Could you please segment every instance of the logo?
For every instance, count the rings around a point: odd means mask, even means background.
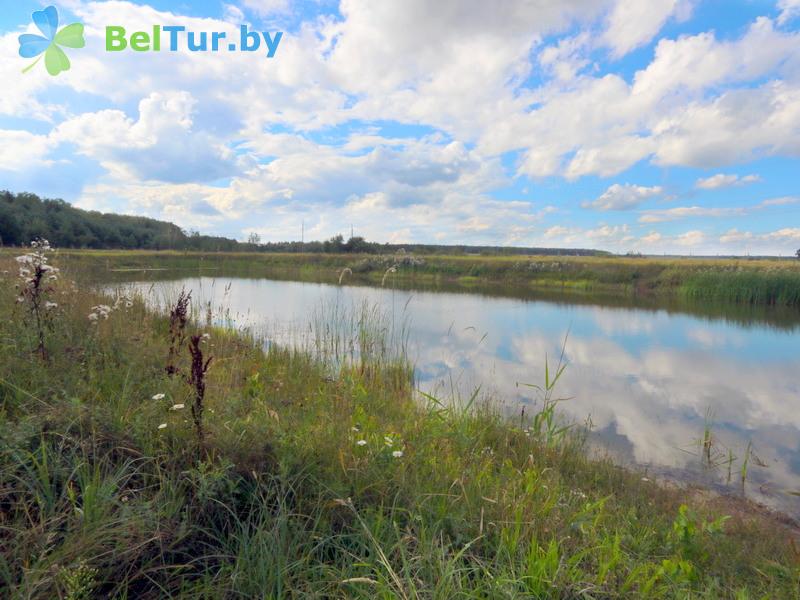
[[[274,58],[283,36],[282,31],[270,32],[251,31],[247,25],[241,25],[228,40],[228,31],[190,31],[185,26],[155,24],[150,31],[134,31],[129,34],[125,27],[117,25],[105,26],[105,51],[111,53],[119,52],[129,49],[135,52],[162,52],[162,37],[166,38],[163,49],[169,52],[178,52],[184,50],[191,52],[203,52],[236,51],[253,53],[262,50],[267,58]],[[43,10],[32,13],[32,21],[43,35],[25,34],[19,36],[19,55],[24,58],[37,58],[34,62],[24,69],[22,73],[28,73],[40,62],[43,55],[46,70],[52,77],[70,69],[71,65],[69,58],[62,48],[84,48],[86,44],[84,37],[84,24],[72,23],[59,30],[59,17],[57,9],[51,5]]]
[[[66,54],[61,47],[74,48],[83,48],[85,44],[83,23],[74,23],[58,30],[59,19],[57,9],[53,6],[49,6],[41,11],[37,11],[32,14],[32,21],[44,35],[26,34],[19,36],[19,54],[24,58],[38,57],[33,63],[23,70],[25,74],[38,64],[44,53],[45,68],[52,77],[70,69],[71,64]]]
[[[250,31],[247,25],[241,25],[239,29],[238,44],[236,38],[226,39],[227,35],[226,31],[190,31],[185,26],[173,25],[157,25],[152,26],[152,31],[136,31],[128,35],[124,26],[106,26],[106,44],[105,48],[107,52],[120,52],[129,49],[135,52],[162,52],[162,37],[167,34],[163,49],[172,52],[178,52],[184,48],[190,52],[211,52],[228,51],[257,52],[260,48],[264,50],[267,58],[274,58],[283,35],[279,30],[275,33]]]

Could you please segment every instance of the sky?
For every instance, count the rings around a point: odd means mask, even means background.
[[[595,248],[622,253],[793,255],[800,245],[800,0],[299,0],[227,0],[57,1],[61,27],[77,21],[85,25],[85,48],[64,48],[72,67],[55,77],[19,55],[19,35],[38,32],[31,15],[51,2],[0,0],[0,188],[61,198],[84,209],[148,216],[171,221],[188,230],[245,239],[254,232],[267,241],[307,240],[354,232],[372,241]],[[106,52],[106,26],[150,32],[154,25],[181,25],[194,32],[222,32],[238,42],[241,24],[256,32],[284,32],[273,58],[263,52],[189,52],[183,37],[177,52]]]

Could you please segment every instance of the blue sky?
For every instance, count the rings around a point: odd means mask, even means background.
[[[800,31],[800,0],[570,0],[548,3],[507,0],[499,4],[467,0],[376,2],[365,0],[60,1],[60,25],[81,21],[85,26],[86,48],[66,50],[73,68],[52,78],[42,64],[22,75],[32,60],[19,57],[18,35],[37,32],[30,15],[50,3],[30,1],[6,2],[0,17],[0,76],[5,83],[0,102],[0,187],[61,198],[84,208],[169,219],[185,228],[243,239],[255,231],[265,240],[299,239],[302,223],[308,239],[355,231],[371,240],[601,248],[617,252],[704,254],[793,254],[800,246]],[[155,25],[182,25],[195,32],[221,31],[238,40],[239,26],[284,35],[273,59],[262,52],[105,52],[105,26],[148,31]]]

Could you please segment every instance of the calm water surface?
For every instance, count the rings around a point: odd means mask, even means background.
[[[389,321],[408,321],[408,352],[415,365],[419,388],[445,396],[455,392],[468,397],[476,387],[501,399],[510,412],[535,403],[533,390],[517,383],[542,383],[546,358],[556,362],[567,332],[566,355],[568,367],[557,389],[565,413],[581,423],[591,418],[593,442],[621,462],[642,465],[654,474],[701,482],[740,493],[741,466],[748,444],[752,443],[745,494],[799,516],[800,499],[790,492],[800,492],[800,313],[794,323],[783,321],[780,327],[757,321],[748,323],[660,311],[547,301],[501,298],[474,294],[415,291],[244,278],[196,277],[166,282],[133,283],[155,300],[176,294],[181,287],[192,290],[195,301],[226,308],[237,326],[252,326],[277,343],[299,343],[312,318],[324,306],[357,306],[366,301],[381,306]],[[699,441],[710,420],[714,439],[711,469],[702,461]],[[735,456],[728,484],[729,456]]]

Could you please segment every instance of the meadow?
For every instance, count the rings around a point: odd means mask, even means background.
[[[611,296],[685,300],[759,306],[800,307],[800,259],[690,258],[654,258],[611,256],[524,256],[432,255],[420,256],[404,253],[381,255],[270,253],[206,253],[161,251],[65,251],[61,253],[72,262],[86,268],[122,272],[146,269],[180,269],[197,272],[221,271],[252,276],[282,275],[297,279],[310,278],[325,281],[358,281],[374,284],[385,284],[386,280],[429,285],[444,284],[466,288],[513,286],[530,290],[565,292],[573,294],[603,294]]]
[[[94,285],[99,264],[118,269],[154,268],[156,261],[188,261],[214,270],[214,260],[243,261],[241,268],[256,270],[272,259],[294,268],[295,257],[169,256],[140,253],[52,253],[41,247],[20,262],[8,251],[0,260],[0,597],[17,598],[520,598],[794,598],[800,591],[800,533],[795,523],[739,498],[721,497],[704,490],[663,484],[587,452],[583,429],[560,419],[558,383],[570,374],[556,356],[541,367],[536,410],[507,419],[489,403],[423,396],[415,392],[412,367],[403,353],[402,334],[392,338],[379,308],[367,306],[335,323],[318,323],[315,345],[304,351],[268,346],[250,331],[218,328],[216,315],[184,297],[171,298],[164,312],[148,310],[142,298],[101,294]],[[516,276],[518,259],[455,257],[426,262],[420,275],[458,277],[479,264],[475,277]],[[666,277],[667,263],[622,261],[608,265],[609,274],[652,266],[645,279]],[[799,277],[797,267],[780,264],[753,270],[755,277]],[[557,259],[531,264],[558,264],[577,277],[592,261]],[[342,268],[336,257],[300,257],[318,269]]]

